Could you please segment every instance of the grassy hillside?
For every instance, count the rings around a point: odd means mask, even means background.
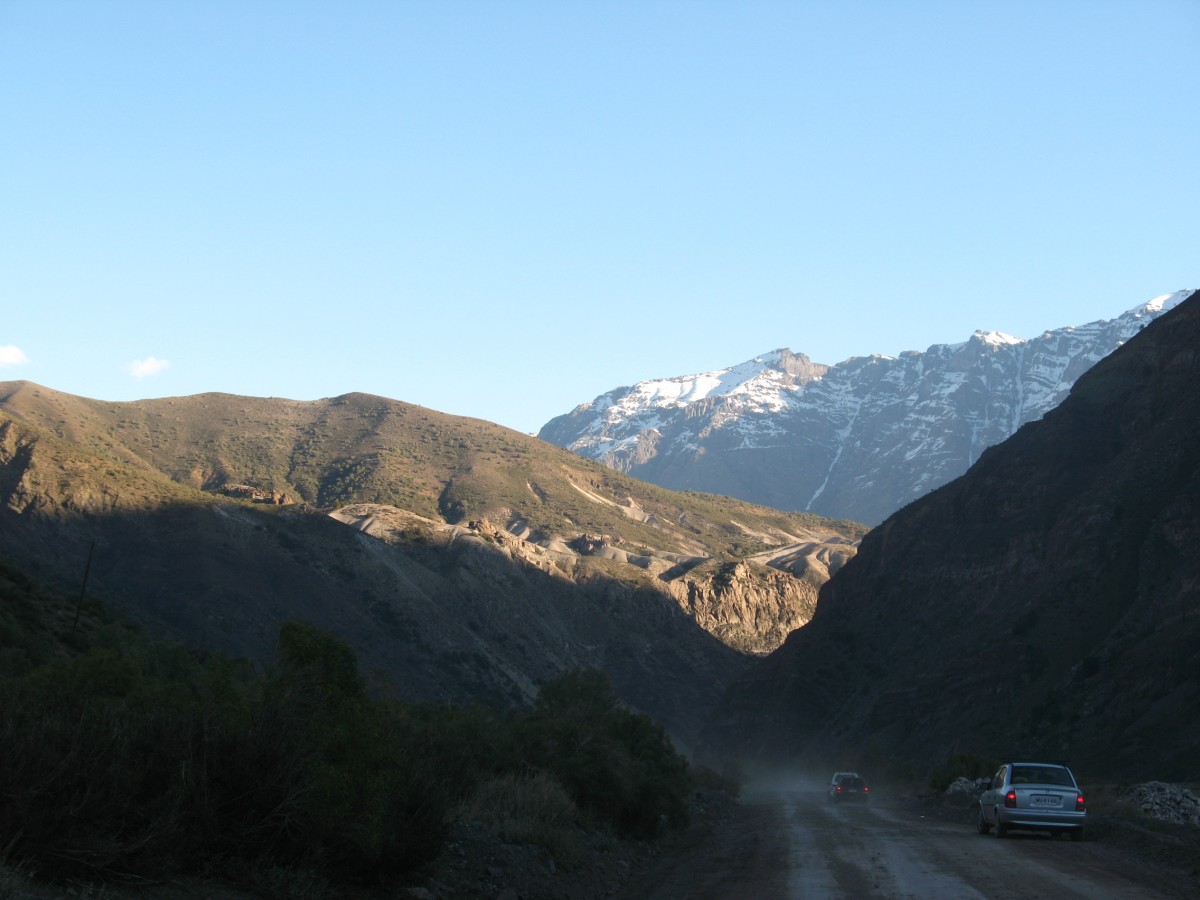
[[[111,617],[103,607],[86,599],[82,582],[83,568],[79,569],[81,596],[70,598],[30,578],[22,570],[0,558],[0,678],[24,675],[39,666],[67,659],[93,641],[99,629],[111,621]]]
[[[723,497],[669,491],[644,484],[527,435],[480,420],[450,416],[394,400],[362,394],[309,402],[215,394],[121,403],[87,400],[25,382],[0,383],[0,409],[15,419],[97,455],[139,469],[161,473],[178,484],[209,491],[237,482],[280,493],[323,510],[364,502],[390,505],[451,524],[487,517],[504,526],[518,519],[534,534],[616,534],[626,543],[689,555],[750,554],[771,543],[782,544],[799,537],[835,533],[858,539],[866,529],[852,523],[831,523],[816,516],[793,515]]]
[[[708,706],[746,661],[705,632],[637,565],[544,550],[501,530],[455,526],[386,507],[407,523],[402,534],[383,540],[372,538],[303,503],[284,507],[237,500],[175,481],[106,438],[94,423],[52,434],[0,410],[0,553],[64,594],[77,590],[90,550],[95,547],[88,592],[157,634],[266,665],[282,622],[299,619],[333,632],[353,646],[369,668],[381,671],[403,698],[416,702],[530,704],[542,683],[575,666],[605,670],[625,703],[667,724],[674,736],[693,740]]]
[[[862,527],[794,515],[722,497],[669,491],[646,485],[534,438],[492,425],[363,394],[310,402],[213,394],[126,403],[91,401],[25,382],[0,383],[0,553],[64,592],[74,589],[93,545],[92,594],[156,633],[265,665],[282,622],[298,619],[335,632],[411,701],[528,705],[543,682],[574,666],[606,671],[624,702],[664,722],[678,740],[693,741],[712,702],[749,661],[730,647],[757,652],[808,619],[818,586],[852,551]],[[287,504],[251,502],[253,490]]]

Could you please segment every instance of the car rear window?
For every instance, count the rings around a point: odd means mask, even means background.
[[[1072,787],[1073,782],[1068,771],[1062,767],[1014,765],[1011,782],[1015,784],[1039,784],[1058,785]]]
[[[853,777],[848,778],[843,778],[840,783],[841,787],[845,790],[860,790],[864,783],[861,778]]]

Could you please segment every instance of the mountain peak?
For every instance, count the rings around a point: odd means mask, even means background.
[[[1161,313],[1172,309],[1196,291],[1193,290],[1181,290],[1155,297],[1146,303],[1140,310],[1150,313]]]
[[[973,338],[989,346],[998,347],[1019,345],[1025,343],[1024,339],[1018,338],[1002,332],[996,331],[989,331],[975,330]]]
[[[1141,330],[1146,324],[1179,304],[1190,292],[1181,291],[1156,297],[1114,319],[1055,329],[1028,340],[997,331],[978,330],[967,341],[889,356],[858,356],[828,367],[783,347],[728,368],[700,374],[644,382],[608,394],[546,424],[539,437],[663,487],[726,494],[760,504],[871,523],[964,472],[988,448],[1058,405],[1082,374]]]

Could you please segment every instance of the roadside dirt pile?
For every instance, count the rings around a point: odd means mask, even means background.
[[[1121,797],[1120,801],[1138,809],[1145,815],[1157,820],[1174,824],[1200,827],[1200,798],[1192,791],[1182,786],[1153,781],[1134,786]]]

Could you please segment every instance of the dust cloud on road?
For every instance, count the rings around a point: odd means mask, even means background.
[[[1002,839],[981,835],[969,824],[925,816],[914,799],[880,791],[866,804],[831,804],[820,785],[804,783],[748,789],[736,814],[687,849],[664,858],[626,885],[622,897],[646,900],[752,900],[825,900],[829,898],[912,898],[916,900],[972,900],[977,897],[992,900],[1071,900],[1132,900],[1195,897],[1195,881],[1165,873],[1115,852],[1100,842],[1077,843],[1039,833],[1013,833]]]

